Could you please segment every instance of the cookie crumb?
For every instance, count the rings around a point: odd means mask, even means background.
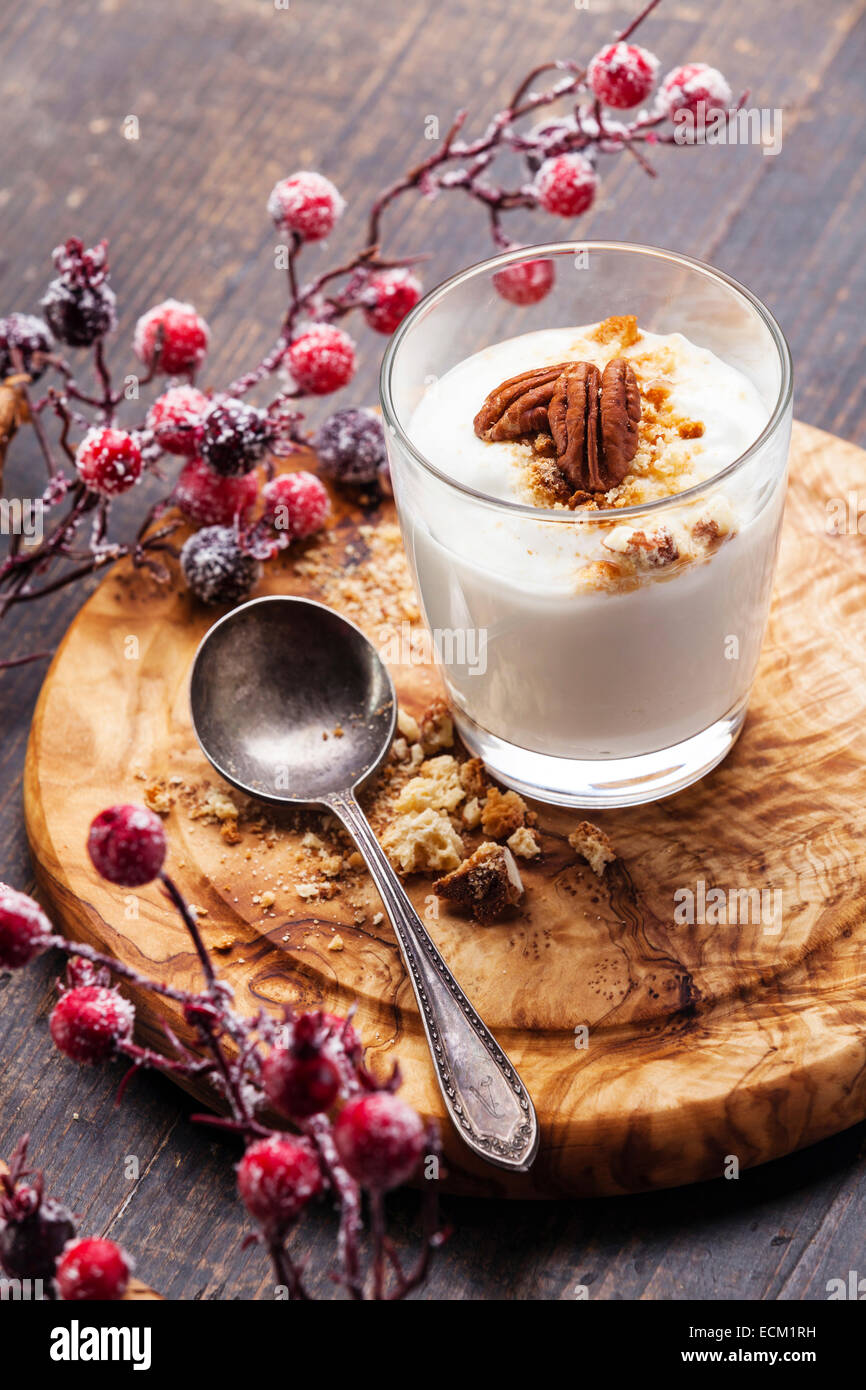
[[[584,820],[568,836],[569,843],[576,853],[586,860],[595,874],[601,878],[608,863],[613,862],[618,856],[607,834],[600,828]]]
[[[447,705],[443,697],[437,697],[430,704],[421,719],[419,729],[419,740],[425,754],[429,755],[439,750],[452,748],[454,740],[453,722]]]
[[[524,825],[518,828],[506,841],[507,846],[515,855],[527,859],[536,858],[540,852],[540,844],[535,831]]]
[[[484,834],[495,840],[504,840],[525,824],[527,807],[522,798],[513,789],[503,792],[493,785],[488,792],[481,814],[481,823]]]
[[[344,948],[344,942],[342,937],[338,934],[331,938],[327,946],[327,951],[342,951]]]
[[[405,874],[427,870],[445,872],[458,868],[465,850],[460,838],[447,816],[442,812],[429,808],[401,815],[386,829],[381,844],[399,873]]]
[[[492,923],[508,908],[517,904],[523,895],[523,885],[515,860],[509,849],[491,842],[485,842],[455,870],[434,883],[434,891],[438,897],[454,902],[470,910],[475,920],[482,924]]]

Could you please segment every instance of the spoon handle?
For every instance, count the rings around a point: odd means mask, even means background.
[[[538,1126],[534,1107],[520,1077],[455,980],[412,905],[354,797],[346,794],[329,797],[326,804],[341,820],[358,845],[391,920],[414,989],[445,1105],[464,1142],[481,1157],[505,1170],[526,1171],[531,1166],[538,1148]]]

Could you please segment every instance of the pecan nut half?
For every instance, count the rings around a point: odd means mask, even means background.
[[[640,392],[634,370],[626,359],[618,358],[610,361],[605,368],[602,378],[600,401],[600,421],[606,474],[612,480],[607,484],[608,489],[619,484],[625,477],[638,446],[638,426],[641,416]]]
[[[551,400],[558,378],[570,364],[560,364],[534,369],[505,381],[488,395],[474,420],[474,430],[478,436],[492,442],[512,440],[549,431],[547,408]]]
[[[604,490],[599,447],[599,396],[602,386],[602,375],[594,364],[579,361],[559,377],[548,412],[550,428],[556,449],[556,465],[576,490],[592,492]]]

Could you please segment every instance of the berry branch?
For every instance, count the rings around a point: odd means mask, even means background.
[[[195,384],[208,348],[211,330],[191,305],[167,299],[139,317],[132,340],[141,374],[117,388],[106,349],[117,319],[105,241],[89,249],[74,237],[54,251],[56,273],[40,303],[44,318],[17,312],[0,319],[0,393],[12,393],[15,419],[32,423],[48,475],[43,492],[31,501],[50,524],[27,545],[15,529],[0,568],[0,620],[15,606],[56,592],[124,556],[163,582],[171,576],[163,557],[179,554],[172,536],[183,520],[201,529],[179,551],[183,577],[199,599],[220,605],[244,599],[261,574],[260,563],[323,526],[331,504],[318,477],[302,471],[274,477],[273,461],[312,443],[322,472],[339,485],[389,490],[382,426],[372,412],[353,407],[338,411],[312,436],[304,430],[298,402],[347,387],[356,368],[356,344],[340,323],[354,313],[378,333],[390,335],[421,296],[417,256],[383,257],[383,217],[401,196],[461,192],[483,207],[497,249],[515,246],[504,225],[508,213],[528,209],[571,220],[588,212],[597,195],[599,158],[628,152],[648,175],[656,176],[645,149],[682,142],[674,123],[688,117],[695,144],[710,113],[732,113],[730,88],[721,73],[699,62],[674,67],[657,87],[659,61],[651,52],[628,41],[661,1],[650,0],[625,29],[585,65],[564,59],[534,66],[476,139],[464,138],[467,111],[459,111],[435,150],[373,199],[363,247],[343,263],[303,283],[298,266],[306,247],[327,237],[346,208],[338,189],[319,172],[298,172],[276,184],[267,208],[284,241],[287,299],[276,340],[260,362],[221,390],[203,391]],[[183,461],[179,473],[131,539],[107,542],[111,502],[152,474],[161,478],[173,457]],[[494,279],[499,294],[517,306],[536,303],[549,293],[555,277],[552,262],[538,258],[504,269]],[[120,427],[118,410],[152,381],[171,380],[137,422]],[[509,153],[522,163],[522,179],[511,188],[494,181],[495,161]],[[83,387],[60,349],[87,351],[92,384]],[[0,661],[0,670],[46,657],[41,651]],[[267,382],[272,395],[262,407],[244,398]],[[30,387],[48,371],[53,377],[43,396],[34,401]],[[54,416],[60,435],[53,445],[45,423]],[[178,511],[158,527],[154,526],[170,506]],[[4,447],[5,426],[0,435],[0,482]]]
[[[289,1299],[309,1300],[304,1269],[289,1247],[303,1212],[312,1201],[329,1197],[340,1211],[335,1280],[352,1299],[403,1299],[425,1281],[432,1253],[447,1237],[437,1217],[437,1188],[441,1163],[438,1134],[398,1097],[399,1071],[379,1082],[364,1065],[363,1046],[351,1020],[321,1011],[243,1016],[235,1012],[232,988],[218,977],[191,910],[163,868],[167,845],[162,821],[145,807],[122,806],[103,811],[91,825],[87,847],[95,869],[110,883],[132,890],[158,880],[186,929],[201,964],[206,986],[199,991],[171,988],[87,946],[58,936],[34,899],[0,884],[0,969],[20,969],[51,947],[63,950],[68,962],[48,1028],[61,1053],[84,1066],[122,1057],[130,1063],[116,1097],[120,1102],[136,1072],[147,1067],[208,1084],[226,1113],[194,1115],[191,1119],[242,1139],[245,1149],[237,1169],[238,1193],[257,1230],[246,1239],[261,1246],[271,1262],[279,1292]],[[25,1138],[0,1184],[0,1267],[9,1278],[43,1280],[45,1298],[123,1298],[132,1266],[129,1255],[109,1241],[77,1241],[70,1212],[44,1197],[41,1177],[27,1181]],[[163,1023],[164,1053],[134,1042],[135,1008],[114,983],[115,977],[179,1003],[196,1042],[191,1050]],[[386,1230],[384,1195],[418,1175],[423,1162],[421,1250],[412,1269],[406,1273]],[[370,1209],[370,1256],[367,1269],[362,1250],[362,1193]]]

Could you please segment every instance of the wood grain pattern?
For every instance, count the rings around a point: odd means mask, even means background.
[[[801,425],[796,435],[793,483],[770,631],[746,730],[726,763],[697,786],[658,805],[605,814],[603,824],[622,855],[599,882],[567,846],[575,814],[538,805],[544,858],[525,867],[526,907],[515,919],[482,929],[442,909],[430,928],[458,978],[516,1063],[535,1101],[542,1128],[542,1151],[530,1177],[509,1181],[468,1159],[445,1126],[446,1152],[455,1186],[488,1194],[547,1195],[625,1192],[718,1176],[730,1154],[744,1167],[767,1160],[849,1125],[866,1115],[865,854],[847,828],[857,815],[862,764],[855,743],[866,705],[866,687],[856,662],[862,584],[856,539],[825,532],[826,502],[853,487],[866,462],[862,452]],[[95,880],[84,850],[83,828],[103,805],[141,798],[141,780],[178,775],[189,788],[217,781],[200,754],[188,723],[187,682],[191,655],[214,616],[181,591],[156,592],[151,581],[121,566],[81,611],[47,677],[33,723],[25,781],[27,825],[41,889],[71,934],[102,945],[127,963],[186,987],[198,978],[191,950],[156,888],[140,892],[131,921],[128,895]],[[206,909],[205,931],[235,942],[221,957],[242,1008],[293,1001],[343,1010],[357,1000],[359,1027],[380,1070],[399,1058],[408,1098],[428,1116],[442,1113],[420,1023],[387,921],[372,925],[379,903],[367,882],[352,895],[286,912],[290,890],[268,915],[255,902],[277,861],[288,865],[304,829],[282,828],[276,847],[252,835],[228,848],[217,827],[185,816],[178,806],[169,816],[170,869],[189,899]],[[740,907],[741,924],[678,926],[674,918],[675,892],[702,883],[713,889],[776,892],[783,911],[779,924]],[[418,714],[435,687],[426,667],[392,669],[402,702]],[[287,563],[268,572],[261,590],[327,597]],[[151,1000],[138,998],[140,1024],[149,1043],[159,1038]],[[359,517],[345,514],[337,528],[341,544],[357,550]],[[415,875],[408,884],[417,909],[424,913],[431,879]],[[124,645],[135,635],[139,659],[125,660]],[[574,1030],[589,1027],[588,1047],[577,1049]],[[341,952],[327,949],[334,928],[345,942]]]

